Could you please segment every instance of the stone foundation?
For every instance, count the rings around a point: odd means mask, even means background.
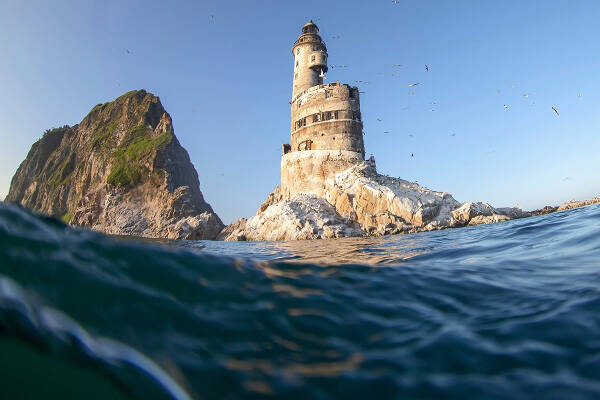
[[[286,198],[290,198],[299,193],[305,193],[320,194],[325,186],[325,180],[364,161],[364,159],[361,153],[341,150],[308,150],[288,153],[282,156],[281,163],[281,187],[282,193]]]

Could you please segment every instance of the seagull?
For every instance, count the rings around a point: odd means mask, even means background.
[[[392,3],[395,4],[399,4],[399,0],[392,0]]]
[[[342,37],[339,35],[334,35],[333,34],[332,39],[339,39]]]
[[[582,94],[580,93],[578,93],[577,97],[580,98],[582,97]]]
[[[418,85],[421,83],[411,83],[407,85],[409,86],[407,87],[413,87]]]
[[[325,75],[322,69],[321,68],[321,72],[319,76],[321,78],[326,79]]]
[[[415,158],[414,157],[414,154],[412,153],[411,152],[411,157]]]
[[[377,119],[378,122],[382,122],[382,119],[378,118]]]
[[[409,137],[414,137],[414,135],[413,134],[409,134]]]
[[[428,110],[432,112],[436,110],[432,108],[430,108],[430,109]]]
[[[554,107],[552,107],[553,112],[558,116],[559,114],[558,110]]]
[[[426,63],[425,65],[425,68],[426,72],[429,72],[429,67]]]
[[[215,17],[214,14],[210,14],[209,17],[211,22],[214,22],[215,21]]]
[[[386,134],[390,132],[389,131],[385,131],[382,133]]]
[[[530,97],[529,96],[529,93],[525,93],[523,96],[526,98]]]
[[[500,90],[496,90],[497,94],[500,94],[502,92]]]
[[[564,180],[562,181],[567,181],[572,179],[570,177],[566,177],[562,179]]]
[[[364,91],[359,91],[359,93],[367,93]]]
[[[127,54],[131,54],[132,53],[128,48],[126,51]]]
[[[456,137],[454,136],[457,134],[453,133],[451,135],[452,137]]]
[[[118,87],[120,87],[120,83],[118,81],[116,82]]]
[[[403,65],[399,64],[393,64],[393,67],[400,67]]]
[[[512,84],[511,83],[510,88],[515,88],[515,86],[516,85]]]
[[[434,101],[430,103],[433,105],[436,105],[436,102]]]
[[[508,109],[509,107],[509,106],[505,104],[504,106],[503,104],[504,109]]]

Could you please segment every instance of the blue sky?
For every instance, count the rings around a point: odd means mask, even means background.
[[[360,84],[366,151],[375,155],[380,173],[415,181],[432,189],[451,192],[458,201],[486,201],[496,206],[520,206],[530,209],[600,194],[600,113],[600,43],[598,39],[599,1],[426,0],[338,1],[105,1],[31,2],[5,0],[0,3],[0,198],[7,194],[12,176],[32,144],[49,127],[78,123],[95,104],[110,101],[126,91],[143,88],[158,95],[174,122],[175,132],[198,171],[203,194],[226,223],[255,214],[257,207],[278,184],[281,143],[289,142],[289,104],[293,66],[291,47],[308,18],[315,20],[328,47],[330,64],[346,64],[348,69],[331,69],[327,80],[355,84],[358,79],[370,84]],[[411,92],[408,83],[420,82]]]

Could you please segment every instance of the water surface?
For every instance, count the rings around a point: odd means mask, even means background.
[[[597,399],[600,392],[600,205],[493,225],[387,237],[277,243],[170,242],[166,244],[116,239],[83,230],[71,229],[54,220],[36,216],[10,205],[0,204],[0,337],[1,371],[13,371],[12,375],[0,373],[0,398],[45,397],[45,393],[63,393],[63,397],[80,397],[79,392],[108,393],[100,397],[236,399],[241,398],[354,398]],[[23,380],[24,363],[33,372]]]

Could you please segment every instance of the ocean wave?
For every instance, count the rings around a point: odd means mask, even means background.
[[[356,398],[471,398],[502,399],[559,398],[592,399],[600,396],[600,317],[597,312],[600,302],[600,207],[595,206],[485,226],[380,238],[360,238],[313,242],[257,243],[180,242],[163,244],[123,240],[65,226],[60,222],[28,213],[15,206],[0,203],[0,336],[11,337],[76,366],[84,366],[117,382],[126,395],[141,398]]]

